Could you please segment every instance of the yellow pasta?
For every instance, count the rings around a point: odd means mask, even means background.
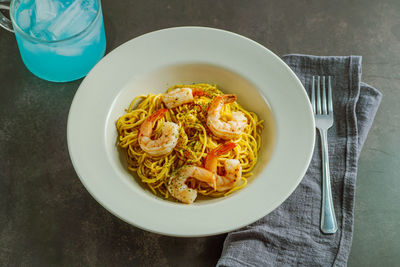
[[[155,111],[165,108],[162,98],[162,94],[156,94],[140,95],[133,99],[125,114],[120,117],[116,123],[118,134],[118,145],[125,150],[129,170],[136,172],[141,181],[147,185],[154,194],[169,198],[170,194],[167,189],[167,185],[172,173],[184,165],[193,165],[202,166],[207,153],[226,141],[218,138],[211,133],[206,126],[207,112],[208,107],[214,97],[223,94],[215,85],[202,83],[189,85],[175,85],[167,90],[170,91],[177,88],[184,87],[202,90],[208,94],[195,98],[193,103],[186,104],[170,109],[165,113],[165,117],[155,122],[155,138],[159,137],[163,121],[170,121],[179,125],[179,138],[176,146],[170,154],[160,157],[152,157],[142,150],[138,141],[138,130],[145,119]],[[225,196],[246,186],[248,178],[258,159],[258,154],[261,144],[261,132],[263,128],[263,121],[258,119],[255,113],[247,111],[236,102],[224,106],[222,113],[222,120],[228,120],[232,111],[242,111],[248,120],[248,124],[238,139],[231,141],[236,143],[236,147],[228,153],[218,158],[218,172],[223,174],[223,164],[226,159],[238,159],[242,166],[243,172],[241,184],[224,192],[217,192],[210,186],[194,179],[189,182],[191,187],[196,188],[199,194],[215,197]]]

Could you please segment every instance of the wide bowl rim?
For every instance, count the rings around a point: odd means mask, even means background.
[[[67,135],[68,147],[72,163],[80,180],[91,195],[98,202],[111,213],[126,222],[144,230],[164,235],[186,237],[196,237],[214,235],[228,232],[252,223],[277,208],[295,189],[301,181],[307,169],[311,159],[313,151],[315,135],[314,124],[314,119],[312,115],[310,103],[304,101],[308,96],[302,84],[293,71],[277,56],[272,52],[260,44],[246,37],[227,31],[213,28],[185,26],[186,27],[176,27],[159,30],[142,35],[131,40],[119,46],[112,51],[99,62],[82,82],[76,93],[71,106],[68,118]],[[288,77],[294,81],[292,85],[302,90],[298,91],[303,98],[304,107],[306,111],[308,123],[307,134],[309,134],[307,141],[309,145],[302,159],[304,163],[298,171],[297,177],[287,190],[285,195],[281,197],[280,203],[274,203],[273,207],[264,210],[266,214],[260,214],[244,222],[233,224],[224,228],[219,227],[218,229],[211,226],[206,229],[200,230],[196,229],[197,232],[191,233],[185,230],[181,231],[178,227],[165,229],[161,227],[148,226],[122,215],[106,202],[87,181],[82,172],[83,165],[77,159],[76,149],[73,139],[76,129],[74,123],[74,119],[76,120],[77,113],[76,112],[77,104],[85,87],[92,82],[96,74],[99,70],[100,66],[109,63],[111,58],[124,48],[140,39],[150,39],[157,35],[172,34],[186,34],[196,32],[204,34],[209,33],[226,36],[234,39],[238,39],[261,49],[270,57],[274,58],[287,73]],[[191,209],[187,207],[180,211],[190,210]]]

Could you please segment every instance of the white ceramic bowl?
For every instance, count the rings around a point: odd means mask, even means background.
[[[227,232],[249,224],[266,215],[280,205],[294,190],[300,182],[309,164],[314,145],[314,120],[307,95],[300,81],[282,60],[260,44],[237,34],[221,30],[199,27],[179,27],[152,32],[131,40],[111,52],[98,63],[82,82],[73,100],[68,120],[68,145],[71,158],[76,171],[83,184],[94,198],[111,213],[125,221],[145,230],[172,236],[204,236]],[[171,84],[205,82],[216,84],[226,93],[237,93],[239,103],[249,110],[255,112],[266,121],[259,161],[247,187],[227,197],[197,201],[192,206],[164,200],[144,188],[127,169],[124,156],[117,147],[117,134],[115,122],[136,95],[164,92]]]

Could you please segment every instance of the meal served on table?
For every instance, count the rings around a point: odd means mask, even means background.
[[[116,126],[119,134],[118,141],[119,146],[125,149],[129,170],[136,172],[141,181],[147,185],[155,195],[160,195],[166,198],[172,197],[184,203],[190,204],[194,202],[198,194],[216,197],[225,196],[246,186],[248,177],[252,175],[252,170],[256,164],[261,143],[261,132],[263,128],[263,121],[258,119],[256,114],[246,110],[237,103],[236,95],[230,94],[225,94],[214,85],[203,84],[176,85],[168,89],[165,94],[156,94],[140,95],[133,99],[125,114],[118,119]]]

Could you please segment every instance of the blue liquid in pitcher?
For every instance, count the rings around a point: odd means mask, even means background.
[[[23,32],[15,31],[17,41],[23,61],[29,70],[39,77],[51,81],[62,82],[75,80],[85,76],[104,55],[106,43],[102,13],[100,3],[96,0],[22,0],[16,11],[14,18],[19,27]]]

